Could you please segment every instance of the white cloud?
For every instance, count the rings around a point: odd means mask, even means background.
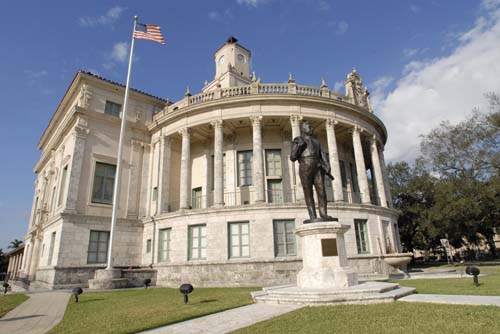
[[[265,3],[268,0],[237,0],[237,3],[241,5],[247,5],[247,6],[256,8],[261,4]]]
[[[208,13],[208,15],[209,19],[215,21],[219,19],[221,15],[220,14],[218,11],[213,10]]]
[[[126,7],[116,6],[109,9],[104,15],[93,17],[88,16],[84,17],[79,17],[78,21],[81,27],[94,27],[100,25],[108,25],[112,24],[118,20],[122,14],[126,9]]]
[[[114,44],[110,55],[112,60],[118,62],[122,63],[126,62],[128,54],[128,43],[126,42],[119,42]]]
[[[342,81],[338,81],[334,83],[334,91],[337,92],[341,92],[343,95],[344,91],[344,82]]]
[[[343,21],[338,22],[337,27],[336,33],[339,35],[342,35],[347,32],[349,26],[348,23],[342,20]]]
[[[27,81],[31,86],[38,82],[40,79],[48,74],[48,71],[44,69],[42,70],[25,70],[23,71],[27,78]]]
[[[412,49],[406,48],[403,50],[403,54],[404,56],[409,58],[415,56],[418,52],[420,50],[416,49]]]
[[[424,134],[444,120],[455,122],[460,121],[476,107],[485,107],[484,93],[499,90],[498,79],[500,75],[500,0],[483,2],[484,6],[492,6],[482,19],[478,19],[473,28],[457,37],[455,47],[448,56],[429,60],[414,61],[407,64],[402,77],[396,82],[395,87],[391,92],[384,94],[383,89],[375,89],[372,95],[372,99],[377,105],[375,112],[382,118],[388,129],[389,139],[385,155],[387,160],[410,160],[415,158],[419,153],[420,134]]]

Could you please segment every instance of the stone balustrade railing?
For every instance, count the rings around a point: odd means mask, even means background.
[[[302,95],[316,97],[321,97],[351,103],[353,103],[352,99],[348,97],[332,91],[325,86],[319,87],[300,85],[295,84],[294,82],[281,84],[253,82],[253,83],[249,85],[226,88],[223,88],[186,97],[185,99],[181,100],[176,103],[169,106],[169,110],[177,110],[184,107],[210,101],[233,97],[263,94],[281,94]]]

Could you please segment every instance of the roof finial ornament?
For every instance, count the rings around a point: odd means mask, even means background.
[[[254,70],[252,73],[252,81],[254,82],[258,81],[257,80],[256,72]]]
[[[289,72],[288,84],[289,83],[294,83],[295,81],[293,77],[291,72]]]
[[[187,97],[191,96],[190,89],[188,85],[186,89],[185,96]]]
[[[325,81],[323,77],[321,79],[322,83],[321,84],[321,88],[327,88],[328,86]]]

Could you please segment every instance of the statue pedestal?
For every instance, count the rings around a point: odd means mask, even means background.
[[[296,229],[296,233],[302,241],[302,250],[303,268],[297,275],[297,288],[318,288],[322,289],[333,288],[345,288],[359,284],[357,274],[354,270],[347,266],[347,261],[344,234],[350,227],[349,225],[344,225],[337,222],[318,222],[316,223],[304,224]]]

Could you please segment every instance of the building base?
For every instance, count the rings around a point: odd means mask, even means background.
[[[113,289],[126,288],[128,283],[128,279],[122,277],[122,269],[104,269],[96,270],[95,274],[95,278],[88,281],[90,289]]]

